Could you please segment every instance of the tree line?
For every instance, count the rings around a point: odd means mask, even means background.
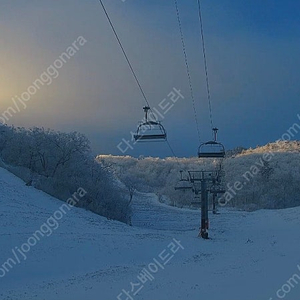
[[[89,140],[83,134],[76,132],[66,133],[43,128],[36,127],[28,129],[20,127],[1,125],[0,130],[0,155],[2,162],[2,166],[6,168],[25,181],[27,185],[31,185],[55,197],[64,201],[70,197],[79,187],[83,187],[87,192],[86,196],[76,205],[78,206],[87,209],[105,217],[127,223],[130,221],[130,208],[129,201],[116,186],[113,174],[107,169],[102,167],[95,159],[92,154]]]

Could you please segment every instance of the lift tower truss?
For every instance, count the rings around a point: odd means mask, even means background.
[[[221,170],[215,171],[188,171],[189,176],[189,180],[193,186],[193,192],[197,195],[201,194],[201,224],[200,228],[199,237],[206,239],[208,239],[209,220],[208,213],[208,196],[210,192],[213,196],[213,212],[216,213],[216,201],[217,195],[226,192],[221,186]]]

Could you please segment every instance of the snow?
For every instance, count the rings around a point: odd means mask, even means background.
[[[245,150],[241,153],[235,150],[230,151],[232,155],[223,160],[222,169],[224,172],[223,185],[226,190],[229,185],[233,186],[236,182],[244,184],[243,189],[239,190],[230,203],[231,206],[242,208],[246,210],[286,208],[300,206],[300,187],[299,183],[300,179],[300,141],[279,141],[252,149]],[[182,175],[184,179],[188,177],[188,171],[211,170],[215,170],[218,165],[216,160],[193,158],[172,158],[162,159],[149,157],[141,159],[125,156],[99,155],[97,158],[99,162],[109,169],[123,182],[130,185],[143,192],[154,192],[161,195],[164,202],[168,204],[172,203],[179,207],[189,207],[194,198],[194,194],[191,190],[184,193],[174,189],[180,179],[180,172],[183,171]]]
[[[200,211],[172,208],[158,202],[155,195],[138,193],[134,197],[132,227],[102,217],[85,210],[73,208],[59,221],[59,227],[48,237],[44,236],[27,254],[27,259],[14,266],[0,281],[0,299],[7,300],[55,300],[97,300],[116,299],[123,289],[131,290],[130,282],[138,282],[137,275],[155,259],[159,260],[159,254],[166,250],[173,239],[180,240],[184,249],[179,249],[169,263],[156,273],[153,281],[147,281],[139,293],[132,299],[147,300],[205,299],[210,300],[242,300],[277,299],[276,292],[297,270],[300,259],[299,247],[300,243],[300,208],[272,211],[262,210],[251,213],[222,208],[219,215],[210,215],[210,241],[197,238],[200,219]],[[0,267],[8,258],[13,257],[12,250],[22,245],[50,217],[59,209],[63,202],[31,187],[27,187],[22,181],[4,169],[0,169],[0,233],[1,241]],[[300,282],[285,298],[296,300],[300,298]],[[119,299],[127,299],[123,296]]]

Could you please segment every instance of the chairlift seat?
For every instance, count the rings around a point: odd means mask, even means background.
[[[220,143],[215,141],[210,141],[203,143],[199,146],[198,153],[198,157],[201,158],[224,158],[225,156],[225,150],[224,146]]]
[[[184,180],[180,180],[175,187],[175,190],[192,190],[192,186],[190,182],[188,181],[190,180],[188,180],[182,179]]]
[[[134,139],[138,142],[139,141],[157,141],[161,140],[162,141],[166,140],[167,137],[166,132],[164,128],[160,122],[151,121],[147,121],[140,124],[137,129],[137,133],[134,135]]]
[[[135,136],[134,134],[134,138],[136,141],[145,140],[164,140],[166,139],[166,135],[164,134],[160,134],[154,135],[146,134],[140,135],[136,134]]]

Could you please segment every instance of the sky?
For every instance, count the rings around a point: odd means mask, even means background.
[[[135,144],[131,141],[132,135],[143,116],[144,100],[112,32],[98,0],[63,0],[59,1],[41,0],[0,0],[0,119],[10,106],[16,110],[4,120],[10,125],[30,127],[37,126],[63,131],[80,131],[90,138],[94,154],[102,154],[167,157],[174,155],[166,142]],[[228,150],[238,146],[255,147],[279,139],[298,120],[300,87],[299,83],[300,51],[300,2],[293,0],[281,1],[201,0],[214,126],[219,128],[219,139]],[[167,132],[169,144],[177,157],[195,156],[200,142],[210,140],[211,134],[202,49],[196,0],[178,0],[195,101],[200,137],[199,141],[174,4],[174,0],[103,0],[134,69],[151,106],[161,112],[166,103],[171,103],[168,96],[175,87],[184,97],[177,100],[169,111],[163,110],[161,121]],[[43,85],[22,105],[17,99],[50,67],[80,36],[86,41],[83,46],[77,45],[76,53],[59,68],[48,83]],[[124,140],[129,141],[130,148],[126,152]],[[295,134],[294,139],[300,139],[300,134]]]

